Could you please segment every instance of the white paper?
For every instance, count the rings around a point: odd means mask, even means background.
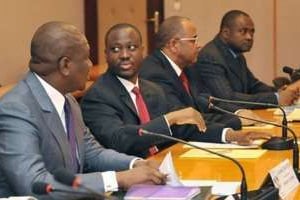
[[[212,186],[216,183],[216,180],[187,180],[181,179],[180,181],[184,186],[193,187],[197,187]]]
[[[231,195],[237,193],[238,190],[240,186],[240,182],[216,182],[213,186],[211,191],[213,195]]]
[[[282,162],[270,170],[270,175],[275,186],[275,187],[279,189],[279,196],[283,199],[293,191],[299,184],[299,182],[293,169],[288,160],[289,159],[287,159]]]
[[[171,152],[168,152],[164,158],[159,168],[160,172],[165,173],[163,174],[168,174],[167,181],[166,185],[177,186],[182,186],[182,183],[181,183],[174,167],[173,161],[172,157]]]
[[[295,109],[290,113],[287,115],[287,119],[289,122],[296,121],[300,121],[300,109],[298,108]]]
[[[300,104],[296,104],[298,105],[284,106],[283,107],[283,108],[286,113],[287,114],[288,114],[294,111],[295,109],[300,108]],[[275,112],[272,114],[277,115],[283,116],[281,115],[283,115],[282,111],[278,108],[273,108],[272,110]]]

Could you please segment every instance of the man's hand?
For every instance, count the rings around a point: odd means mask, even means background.
[[[237,131],[229,130],[226,134],[226,141],[231,142],[236,142],[240,145],[248,145],[252,144],[253,141],[259,139],[270,139],[272,135],[269,133],[253,131]]]
[[[278,91],[279,97],[278,101],[279,105],[280,105],[284,106],[291,105],[298,100],[299,96],[299,89],[300,87],[296,87],[296,85],[295,85],[291,84],[293,85],[290,85],[285,89]],[[298,81],[294,83],[295,84],[299,82]],[[300,85],[300,82],[299,84],[296,84],[299,85]]]
[[[137,184],[165,184],[167,177],[167,175],[163,174],[158,170],[158,166],[159,166],[157,162],[149,160],[136,160],[134,164],[132,169],[124,171],[118,172],[116,174],[117,180],[119,187],[119,188],[126,189],[130,188],[132,185]]]
[[[175,125],[173,124],[180,125],[189,124],[193,124],[197,126],[200,132],[204,132],[206,131],[206,127],[205,122],[201,114],[196,110],[191,107],[187,107],[189,108],[186,108],[174,111],[166,114],[165,116],[168,121],[170,125]]]

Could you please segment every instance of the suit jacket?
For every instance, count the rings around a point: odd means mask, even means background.
[[[189,67],[185,67],[185,72],[189,81],[190,91],[191,95],[188,94],[184,88],[183,85],[175,71],[172,67],[170,63],[160,50],[155,50],[154,53],[146,57],[143,62],[140,71],[140,76],[145,79],[152,81],[160,85],[164,90],[166,94],[168,101],[171,106],[177,107],[188,107],[190,106],[196,109],[202,113],[205,120],[212,127],[215,125],[226,127],[231,127],[235,129],[241,129],[241,122],[237,117],[228,115],[227,114],[209,113],[207,100],[204,98],[203,94],[209,91],[203,86],[204,84],[201,79],[196,78],[193,70]]]
[[[30,71],[25,79],[19,83],[14,89],[1,99],[0,104],[0,197],[15,195],[32,195],[31,190],[31,185],[35,182],[40,181],[49,183],[54,187],[69,190],[71,189],[56,182],[51,173],[58,168],[62,168],[71,169],[70,150],[68,140],[59,116],[49,97],[35,75]],[[96,191],[103,192],[104,190],[102,177],[100,171],[116,170],[116,171],[128,169],[130,162],[134,157],[124,155],[111,150],[105,149],[96,141],[85,126],[83,122],[80,109],[76,101],[71,95],[66,95],[71,107],[71,111],[73,115],[78,146],[78,150],[80,166],[80,172],[85,174],[79,174],[82,179],[82,183]],[[66,194],[64,193],[59,194],[54,192],[51,196],[55,199],[70,199],[78,197],[73,193]]]
[[[245,57],[241,54],[236,59],[229,50],[229,47],[224,44],[218,36],[202,48],[199,54],[198,60],[195,66],[197,70],[198,77],[202,79],[212,95],[226,99],[247,101],[271,103],[276,104],[278,103],[275,94],[275,88],[269,86],[257,79],[248,68]],[[238,108],[244,107],[245,108],[258,108],[258,106],[240,105]]]
[[[155,145],[160,149],[167,145],[165,140],[158,138],[145,136],[141,137],[137,132],[141,128],[151,131],[169,135],[170,131],[163,115],[168,109],[163,91],[157,86],[151,82],[139,79],[139,85],[142,95],[147,106],[151,121],[145,124],[140,125],[139,117],[133,102],[125,88],[119,80],[108,70],[105,74],[101,76],[87,92],[81,101],[81,105],[84,120],[87,125],[96,138],[106,147],[115,149],[120,152],[143,157],[147,157],[149,153],[148,149]]]

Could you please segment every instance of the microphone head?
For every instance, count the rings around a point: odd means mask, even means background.
[[[215,108],[213,103],[210,102],[208,105],[209,110],[210,109],[214,109]]]
[[[274,85],[277,90],[281,88],[286,85],[288,85],[292,82],[288,79],[290,78],[284,77],[277,77],[272,80],[272,81]]]
[[[284,66],[282,70],[284,71],[282,72],[289,73],[287,74],[292,75],[294,71],[294,69],[288,66]]]
[[[298,69],[296,70],[295,70],[291,76],[292,83],[293,82],[295,82],[300,79],[300,70]]]
[[[69,186],[76,187],[80,186],[81,185],[79,177],[76,177],[75,174],[74,174],[68,170],[64,168],[60,168],[56,170],[55,170],[53,174],[55,179],[59,182]]]
[[[139,130],[138,128],[138,134],[139,136],[143,136],[144,135],[144,131],[141,127]]]
[[[41,195],[45,195],[51,192],[52,192],[53,189],[51,185],[47,183],[41,182],[34,182],[32,185],[32,191],[34,194]]]

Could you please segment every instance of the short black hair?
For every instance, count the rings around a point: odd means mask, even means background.
[[[142,37],[141,33],[138,29],[138,28],[131,24],[127,23],[119,23],[117,24],[116,24],[109,28],[110,29],[106,32],[105,37],[105,46],[107,46],[108,38],[111,33],[112,32],[119,29],[130,28],[131,28],[137,32],[141,43],[142,43]]]
[[[220,32],[223,28],[227,27],[227,28],[232,26],[234,22],[237,17],[242,15],[244,16],[251,17],[248,14],[240,10],[231,10],[227,12],[223,17],[221,21],[220,28]]]

